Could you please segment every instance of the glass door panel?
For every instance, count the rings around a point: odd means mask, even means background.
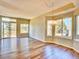
[[[7,38],[12,37],[16,37],[16,23],[3,22],[1,24],[1,38]]]
[[[2,25],[2,38],[5,38],[10,37],[10,33],[9,29],[10,27],[8,22],[3,22]]]
[[[16,19],[14,19],[2,17],[1,26],[1,38],[7,38],[12,37],[16,37]]]
[[[1,26],[1,38],[4,38],[3,32],[4,34],[3,25],[4,23],[2,21]]]
[[[16,37],[16,23],[10,23],[10,27],[11,37]]]

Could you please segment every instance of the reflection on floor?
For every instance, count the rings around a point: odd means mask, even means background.
[[[72,48],[79,52],[79,41],[75,41],[75,38],[74,40],[70,39],[64,39],[60,38],[62,39],[58,38],[54,38],[56,39],[48,39],[47,42],[54,43],[68,47]]]
[[[0,59],[79,59],[79,53],[78,53],[72,49],[70,49],[66,47],[55,44],[46,43],[40,42],[40,41],[29,38],[12,38],[10,39],[4,39],[0,40]]]

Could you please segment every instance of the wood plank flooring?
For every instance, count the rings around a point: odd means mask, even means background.
[[[54,44],[40,42],[40,41],[29,38],[13,38],[9,39],[4,39],[0,40],[0,59],[79,59],[79,53],[77,52],[72,49],[59,45],[52,43]]]

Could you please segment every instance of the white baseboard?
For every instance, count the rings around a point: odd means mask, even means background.
[[[47,42],[43,40],[45,39],[42,39],[42,40],[31,37],[30,38],[41,41],[42,42]]]
[[[74,41],[79,41],[79,39],[74,39]]]

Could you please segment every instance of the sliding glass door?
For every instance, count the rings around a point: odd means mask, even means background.
[[[2,21],[1,28],[2,26],[1,31],[1,37],[3,38],[16,37],[16,23],[3,22]]]
[[[2,38],[9,37],[10,37],[10,33],[9,29],[10,27],[8,22],[2,22],[2,31],[1,35],[2,33]]]
[[[10,32],[11,36],[10,34],[11,37],[16,37],[16,23],[10,23]]]
[[[16,37],[16,24],[15,19],[6,18],[2,18],[1,25],[1,38],[5,38]]]

